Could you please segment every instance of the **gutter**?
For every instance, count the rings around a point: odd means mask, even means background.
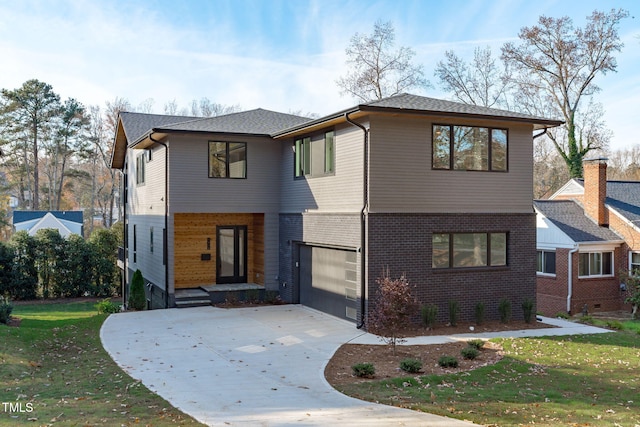
[[[363,173],[363,206],[361,210],[361,283],[361,317],[360,322],[357,326],[357,329],[362,329],[365,324],[365,299],[367,279],[366,260],[366,246],[367,242],[366,235],[366,227],[369,205],[369,193],[368,189],[369,177],[369,131],[362,125],[349,119],[349,112],[345,112],[344,117],[347,122],[359,128],[363,131],[363,146],[364,150]]]
[[[567,281],[568,285],[567,306],[567,313],[571,315],[571,304],[572,294],[573,278],[572,255],[577,252],[578,252],[579,248],[577,244],[568,254],[568,277]]]
[[[169,308],[168,285],[169,281],[168,258],[168,250],[167,246],[168,240],[168,207],[169,203],[168,196],[168,165],[169,160],[168,153],[168,146],[162,142],[153,138],[153,132],[150,132],[148,136],[152,142],[162,145],[165,149],[165,186],[164,190],[165,194],[164,198],[165,206],[164,221],[163,244],[163,261],[165,268],[165,286],[164,301],[165,309]]]

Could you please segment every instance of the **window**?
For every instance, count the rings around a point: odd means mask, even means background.
[[[334,132],[330,131],[325,133],[324,144],[324,173],[327,174],[334,173],[335,156],[334,149]]]
[[[134,224],[133,227],[133,261],[134,263],[137,262],[137,225]]]
[[[154,231],[153,227],[150,227],[150,253],[153,253],[154,251]]]
[[[246,178],[246,171],[247,167],[246,160],[246,143],[230,142],[217,142],[209,141],[209,178]]]
[[[583,277],[596,276],[613,276],[613,252],[588,252],[588,253],[579,253],[579,276]]]
[[[637,275],[640,271],[640,252],[630,252],[629,255],[629,270],[631,274],[633,274]]]
[[[295,140],[295,151],[294,155],[295,159],[295,177],[300,177],[311,174],[311,137],[307,137]]]
[[[136,176],[136,184],[141,185],[145,183],[145,174],[146,156],[147,158],[146,151],[136,157],[136,168],[135,172]]]
[[[459,268],[493,266],[503,266],[507,265],[507,233],[434,233],[432,236],[432,268]]]
[[[508,134],[506,129],[496,129],[484,127],[449,125],[433,125],[432,130],[433,151],[432,158],[432,169],[463,170],[488,171],[507,171],[507,156]]]
[[[539,274],[556,275],[556,255],[555,251],[537,250],[537,273]]]

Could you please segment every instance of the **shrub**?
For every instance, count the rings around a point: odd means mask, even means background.
[[[584,315],[586,316],[581,316],[577,321],[581,323],[588,324],[594,324],[594,320],[592,316],[588,315]]]
[[[10,302],[8,298],[1,296],[0,297],[0,323],[4,324],[8,324],[8,323],[10,319],[12,310],[13,310],[13,306]]]
[[[421,307],[421,316],[423,325],[427,328],[430,329],[434,327],[436,320],[438,311],[438,307],[433,304],[428,304]]]
[[[352,370],[354,375],[358,377],[365,378],[372,378],[375,373],[375,369],[372,363],[359,363],[352,366]]]
[[[482,349],[484,345],[484,340],[480,339],[472,339],[467,342],[468,345],[478,350]]]
[[[36,242],[34,237],[29,235],[24,229],[15,233],[11,238],[10,245],[14,253],[11,283],[9,289],[4,290],[14,299],[20,300],[35,299],[37,295],[38,285],[38,271],[36,267]]]
[[[478,302],[475,306],[475,317],[476,323],[477,325],[481,325],[484,321],[485,311],[485,304],[482,302]]]
[[[478,349],[474,347],[470,346],[466,347],[461,350],[461,355],[462,355],[464,359],[472,360],[476,358],[479,354],[480,353]]]
[[[458,302],[454,300],[450,300],[448,304],[449,310],[449,322],[451,326],[456,326],[457,324],[460,308],[459,309],[459,304]]]
[[[252,303],[258,303],[260,300],[260,293],[258,289],[248,289],[245,294],[247,302]]]
[[[281,304],[283,301],[280,299],[279,292],[274,290],[265,290],[264,295],[264,299],[265,303],[270,304]]]
[[[239,299],[237,293],[232,291],[227,291],[225,295],[225,304],[232,306],[236,306],[239,305]]]
[[[417,303],[413,297],[411,292],[411,288],[408,281],[404,275],[397,279],[392,279],[389,275],[389,270],[376,280],[378,287],[372,308],[369,315],[369,324],[371,332],[379,335],[384,342],[392,346],[394,353],[397,342],[403,342],[404,340],[400,334],[403,328],[409,323],[417,308]]]
[[[450,367],[455,368],[459,367],[458,366],[458,360],[453,356],[448,356],[444,355],[446,356],[441,356],[438,361],[438,365],[444,368]]]
[[[105,298],[97,303],[96,307],[99,313],[104,314],[111,314],[120,312],[120,305],[117,304],[112,302],[109,298]]]
[[[557,318],[565,319],[569,319],[569,315],[567,313],[563,312],[559,312],[554,316]]]
[[[522,302],[522,306],[524,317],[524,319],[526,323],[531,323],[532,317],[533,319],[534,307],[534,303],[532,299],[527,298]]]
[[[607,320],[605,323],[606,327],[616,330],[623,330],[624,328],[623,324],[621,322],[614,320]]]
[[[422,362],[418,360],[414,359],[405,359],[400,362],[400,368],[404,371],[410,373],[419,373],[422,367]]]
[[[500,314],[500,318],[502,323],[509,323],[511,316],[511,302],[507,299],[505,298],[500,300],[498,309]]]
[[[144,288],[144,280],[141,272],[138,268],[134,274],[131,282],[130,293],[128,300],[129,309],[136,310],[144,310],[146,303],[146,298]]]

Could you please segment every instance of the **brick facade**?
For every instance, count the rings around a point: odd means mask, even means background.
[[[626,254],[626,247],[619,247],[614,250],[614,277],[578,278],[579,264],[579,253],[572,253],[572,293],[569,314],[573,315],[582,312],[585,304],[589,313],[622,310],[624,297],[620,289],[620,282],[618,278],[618,272],[626,268],[627,259]],[[567,313],[568,281],[568,263],[569,249],[556,249],[556,277],[539,275],[537,278],[538,311],[547,316],[554,316],[560,312]]]
[[[420,304],[432,303],[438,305],[438,322],[448,321],[448,302],[453,299],[460,304],[460,321],[473,321],[475,317],[475,307],[478,302],[485,303],[485,319],[499,319],[498,303],[504,298],[510,300],[512,305],[512,319],[523,319],[521,305],[524,299],[536,300],[535,256],[536,248],[535,214],[369,214],[368,268],[369,300],[376,293],[376,280],[388,266],[391,275],[397,277],[404,273],[411,284],[416,286],[415,292]],[[508,232],[507,267],[498,267],[445,269],[432,269],[432,233],[448,233],[463,232]]]

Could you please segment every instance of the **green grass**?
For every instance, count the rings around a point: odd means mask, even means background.
[[[505,348],[505,357],[499,363],[469,372],[439,376],[414,377],[349,385],[340,389],[345,393],[359,398],[467,420],[486,425],[513,426],[520,425],[557,426],[594,426],[605,425],[636,426],[640,424],[640,336],[632,330],[614,333],[561,337],[508,339],[496,340]]]
[[[144,425],[162,426],[199,424],[122,371],[112,360],[103,348],[99,338],[99,330],[107,316],[98,314],[94,303],[70,303],[66,304],[48,304],[18,305],[14,307],[13,315],[22,319],[19,327],[0,326],[0,402],[20,402],[25,412],[8,411],[0,405],[0,426],[31,425],[45,425],[49,424],[70,426],[113,425]]]

